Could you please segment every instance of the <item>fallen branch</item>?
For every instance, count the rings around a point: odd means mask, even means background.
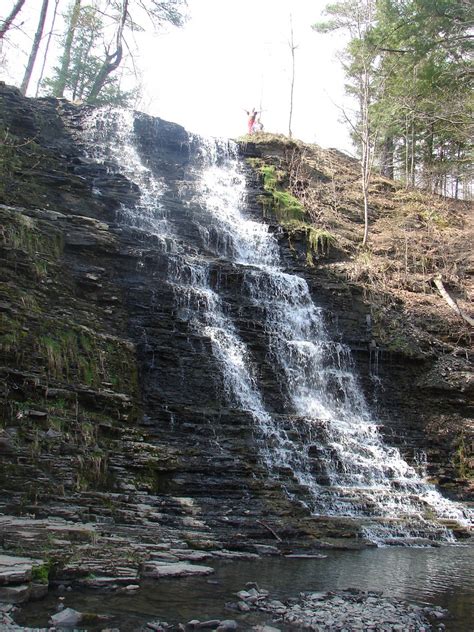
[[[268,530],[277,540],[281,542],[282,540],[274,530],[269,526],[263,522],[259,520],[256,521],[256,522]]]
[[[444,286],[440,275],[436,275],[433,280],[441,296],[452,309],[471,326],[474,326],[474,320],[468,315],[462,311],[452,297],[449,295]]]

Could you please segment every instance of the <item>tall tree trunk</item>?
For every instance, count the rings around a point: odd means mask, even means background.
[[[71,97],[73,101],[77,98],[78,89],[81,73],[81,68],[84,62],[84,45],[83,42],[79,51],[75,51],[77,62],[73,73],[71,76],[70,83]]]
[[[368,216],[369,206],[369,186],[372,162],[371,149],[370,118],[369,112],[370,100],[370,79],[367,67],[364,67],[360,81],[360,102],[361,124],[361,181],[363,197],[364,211],[364,232],[362,246],[367,246],[369,230],[369,220]]]
[[[292,16],[290,13],[290,47],[292,62],[292,73],[291,77],[290,98],[289,124],[289,138],[292,138],[292,126],[293,104],[294,83],[295,75],[295,52],[296,46],[294,45],[293,30]]]
[[[82,51],[81,58],[81,64],[78,64],[79,67],[73,91],[73,99],[78,99],[82,100],[84,95],[84,91],[86,80],[86,74],[84,71],[84,65],[86,64],[93,46],[95,37],[95,32],[91,33],[91,34],[85,50]]]
[[[10,27],[19,12],[22,8],[25,0],[18,0],[10,13],[4,21],[0,28],[0,39],[3,39],[6,33]]]
[[[435,131],[434,126],[434,121],[430,125],[430,132],[426,144],[426,152],[424,169],[425,173],[425,180],[424,184],[425,188],[432,192],[435,192],[437,184],[434,172],[434,135]]]
[[[49,0],[43,0],[40,16],[31,51],[23,79],[20,89],[21,93],[25,95],[27,90],[38,52],[45,24]]]
[[[54,96],[59,97],[63,97],[66,85],[68,72],[70,63],[71,53],[74,36],[79,17],[81,5],[81,0],[75,0],[72,12],[71,19],[68,30],[61,61],[61,67],[59,72],[58,81],[54,92]]]
[[[87,103],[94,103],[105,84],[108,76],[118,68],[121,62],[123,54],[123,32],[128,12],[128,0],[122,0],[122,8],[120,20],[116,36],[116,50],[110,54],[107,52],[103,63],[95,79],[87,99]]]
[[[37,84],[36,88],[35,97],[38,97],[39,91],[43,77],[50,45],[53,32],[57,15],[58,6],[60,0],[55,0],[55,4],[50,30],[48,34],[47,42],[44,55],[43,57],[43,61],[39,78]]]
[[[382,145],[381,164],[381,174],[385,177],[392,179],[394,178],[394,139],[392,135],[388,135],[385,139]]]
[[[405,134],[404,138],[405,144],[405,188],[408,189],[409,187],[409,147],[408,124],[408,114],[406,114],[405,123]]]
[[[454,197],[456,200],[459,199],[459,194],[460,174],[460,170],[459,163],[461,156],[461,149],[460,145],[458,145],[457,152],[457,160],[456,169],[455,182]]]

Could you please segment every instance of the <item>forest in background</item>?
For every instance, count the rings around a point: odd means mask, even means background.
[[[314,25],[315,30],[324,33],[342,29],[349,33],[350,41],[341,57],[347,80],[347,90],[355,96],[360,107],[357,121],[348,120],[363,162],[363,177],[368,178],[373,162],[383,176],[404,180],[408,186],[417,186],[448,197],[472,199],[472,156],[473,118],[472,67],[474,8],[470,0],[348,0],[326,6],[327,21]]]
[[[148,30],[160,31],[165,25],[182,26],[185,20],[186,0],[41,0],[41,10],[36,31],[20,88],[22,94],[32,96],[52,96],[99,105],[109,104],[123,107],[132,106],[140,89],[139,70],[135,64],[136,45],[134,39],[135,34]],[[33,8],[33,0],[14,0],[12,10],[0,25],[0,43],[9,36],[14,44],[16,23],[21,29],[21,11]],[[41,69],[36,86],[30,86],[32,71],[36,63]],[[45,69],[50,63],[51,56],[56,56],[52,72],[45,74]],[[16,54],[14,45],[7,54]]]
[[[357,117],[341,109],[361,159],[361,179],[367,220],[369,205],[368,192],[371,173],[375,170],[388,177],[402,180],[407,187],[419,187],[448,197],[472,199],[472,148],[473,126],[472,62],[474,10],[470,0],[347,0],[326,6],[327,21],[313,25],[316,37],[323,37],[325,33],[344,29],[350,42],[340,56],[347,79],[346,89],[358,105]],[[19,83],[22,93],[37,96],[50,95],[98,105],[111,104],[127,107],[134,105],[140,88],[139,73],[134,60],[134,34],[147,30],[158,31],[167,25],[182,26],[186,19],[186,0],[41,0],[41,10],[24,75]],[[11,11],[0,24],[0,46],[5,39],[14,42],[16,30],[21,24],[21,16],[33,0],[13,0]],[[34,66],[39,76],[35,86],[30,84]],[[15,55],[15,49],[12,45],[4,55]],[[311,77],[299,78],[311,82]]]

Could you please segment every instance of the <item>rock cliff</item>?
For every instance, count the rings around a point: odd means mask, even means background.
[[[351,348],[367,395],[383,424],[382,429],[389,443],[398,445],[410,462],[417,461],[433,480],[454,496],[472,500],[474,454],[472,412],[474,380],[472,369],[472,328],[447,305],[434,284],[434,277],[441,277],[460,308],[468,314],[472,307],[472,202],[454,201],[417,190],[407,190],[399,183],[374,175],[371,182],[369,248],[361,248],[363,225],[362,204],[357,161],[339,152],[267,135],[244,138],[241,149],[259,176],[255,183],[255,195],[269,221],[280,227],[281,247],[286,251],[288,264],[306,278],[317,301],[327,309],[327,319],[335,337],[340,336]],[[289,204],[277,196],[286,191],[303,206],[303,213],[288,213]],[[262,194],[261,183],[270,183]]]
[[[196,548],[218,557],[293,550],[298,547],[351,545],[359,533],[355,520],[312,517],[303,504],[294,500],[301,490],[288,471],[270,478],[257,449],[250,416],[224,402],[224,385],[209,339],[193,330],[179,311],[167,272],[169,244],[119,220],[121,204],[136,205],[140,193],[132,181],[105,162],[96,162],[86,151],[83,130],[88,108],[53,99],[25,100],[15,89],[1,85],[3,180],[0,199],[2,272],[0,280],[1,404],[0,455],[2,462],[0,478],[1,544],[5,550],[40,557],[63,579],[105,574],[129,582],[155,558],[177,561],[199,559]],[[352,347],[367,395],[376,399],[388,441],[400,446],[410,460],[425,452],[430,475],[450,485],[454,494],[466,490],[471,436],[467,420],[472,392],[466,361],[469,353],[465,331],[453,326],[453,317],[437,303],[427,323],[423,309],[409,311],[397,296],[395,304],[373,300],[376,292],[368,293],[366,279],[349,276],[350,248],[343,239],[329,251],[316,247],[308,260],[306,227],[280,224],[262,184],[262,163],[291,173],[296,154],[301,157],[299,186],[324,200],[336,183],[324,171],[328,156],[351,173],[348,158],[266,138],[262,142],[242,143],[242,154],[255,160],[246,167],[249,189],[249,212],[257,218],[263,211],[278,236],[287,268],[304,276],[326,312],[331,331]],[[190,138],[182,127],[138,114],[134,122],[140,153],[148,168],[167,183],[162,203],[178,219],[183,240],[198,231],[189,216],[192,200],[182,193],[197,177],[190,163]],[[252,318],[240,318],[239,332],[260,359],[260,375],[267,405],[277,410],[282,396],[266,354],[264,336]],[[210,262],[211,279],[221,288],[237,318],[238,272],[229,264]],[[352,209],[346,209],[351,222],[359,223]]]

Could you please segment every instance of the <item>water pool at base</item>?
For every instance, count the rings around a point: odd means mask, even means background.
[[[215,568],[215,574],[208,577],[146,581],[139,590],[130,594],[92,590],[63,593],[65,605],[83,612],[90,612],[111,617],[99,625],[82,628],[89,630],[117,627],[123,632],[137,630],[147,622],[156,619],[170,623],[186,622],[192,619],[233,618],[239,620],[239,630],[249,629],[257,622],[272,623],[262,615],[242,615],[227,609],[225,603],[236,601],[234,593],[243,588],[246,582],[256,582],[279,599],[290,598],[302,591],[337,590],[352,588],[383,591],[384,595],[422,604],[439,605],[449,610],[451,616],[444,621],[447,632],[471,632],[473,628],[474,580],[474,547],[470,545],[433,548],[382,548],[357,551],[328,551],[326,559],[265,558],[255,561],[208,562]],[[47,625],[49,616],[56,611],[60,593],[52,590],[45,600],[26,605],[16,618],[19,623],[37,627]]]

